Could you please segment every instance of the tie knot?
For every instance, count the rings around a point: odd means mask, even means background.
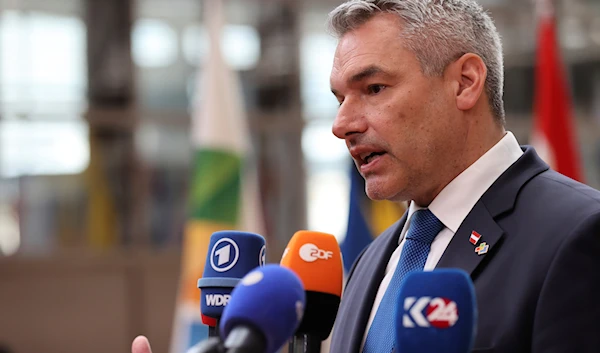
[[[422,209],[415,212],[412,216],[406,238],[407,239],[418,241],[427,244],[431,244],[437,235],[444,227],[443,223],[428,209]]]

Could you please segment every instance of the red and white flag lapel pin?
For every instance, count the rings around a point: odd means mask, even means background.
[[[468,241],[474,245],[476,245],[480,239],[481,237],[481,235],[475,231],[473,230]]]

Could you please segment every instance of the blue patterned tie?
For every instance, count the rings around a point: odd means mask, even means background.
[[[436,236],[445,227],[440,220],[428,209],[422,209],[417,211],[412,215],[409,228],[405,238],[399,261],[390,283],[383,297],[367,335],[366,341],[363,349],[363,353],[384,353],[391,352],[394,347],[394,326],[397,302],[396,301],[400,287],[404,278],[409,272],[423,270],[430,250],[430,246]]]

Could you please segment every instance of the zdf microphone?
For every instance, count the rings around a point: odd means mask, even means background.
[[[408,274],[405,278],[399,292],[395,326],[396,342],[396,351],[403,353],[466,353],[471,352],[475,337],[477,320],[477,311],[474,287],[468,274],[462,270],[454,269],[442,269],[427,272],[419,271]]]
[[[282,266],[289,268],[297,274],[303,282],[306,292],[306,305],[304,317],[290,345],[290,351],[308,353],[320,352],[321,343],[330,335],[338,311],[342,289],[343,275],[343,267],[340,249],[336,239],[332,234],[310,231],[297,231],[288,244],[281,261]]]
[[[245,275],[257,267],[266,264],[266,251],[265,238],[255,233],[236,231],[219,231],[212,234],[209,244],[203,276],[198,282],[198,287],[201,291],[201,311],[203,323],[211,326],[210,334],[213,338],[219,334],[211,327],[218,327],[218,321],[221,317],[224,309],[230,298],[232,290]]]
[[[220,333],[228,353],[274,353],[279,350],[295,331],[303,315],[305,303],[305,295],[304,288],[298,276],[288,269],[280,266],[271,264],[256,269],[245,276],[233,291],[229,303],[224,311],[220,325]]]

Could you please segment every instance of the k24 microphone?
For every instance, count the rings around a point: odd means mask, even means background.
[[[237,231],[219,231],[212,234],[210,240],[202,279],[198,279],[198,287],[201,291],[201,311],[203,323],[210,326],[209,334],[212,338],[218,336],[218,321],[221,317],[224,309],[230,299],[232,290],[247,273],[259,266],[264,266],[266,261],[266,249],[265,240],[262,236],[253,233]]]
[[[305,305],[305,294],[303,285],[298,276],[288,269],[280,266],[271,264],[254,270],[243,278],[233,291],[229,303],[225,309],[220,323],[221,335],[228,353],[275,353],[292,336],[301,320]]]
[[[321,342],[329,336],[333,327],[339,306],[342,289],[343,275],[343,268],[340,248],[334,236],[330,234],[311,231],[297,231],[288,244],[282,257],[281,265],[290,269],[296,273],[303,282],[306,292],[306,305],[304,317],[289,347],[291,352],[296,353],[300,352],[311,353],[320,352]]]
[[[476,332],[477,316],[477,309],[473,283],[468,274],[462,270],[454,269],[441,269],[427,272],[422,271],[410,273],[404,280],[398,296],[398,303],[395,326],[396,340],[396,352],[407,353],[468,353],[472,349]]]

